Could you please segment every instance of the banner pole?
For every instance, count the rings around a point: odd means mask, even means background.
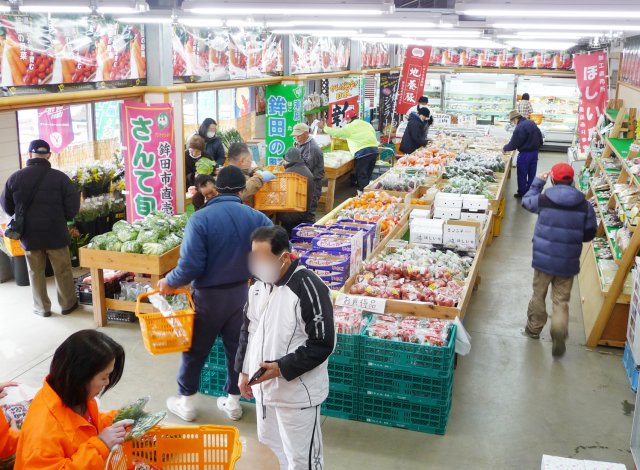
[[[392,125],[394,121],[394,116],[396,114],[396,109],[398,98],[398,94],[400,83],[402,76],[402,71],[404,64],[406,54],[406,50],[402,56],[401,60],[399,76],[395,86],[394,93],[394,102],[391,115],[391,122],[388,128],[387,142],[390,142],[391,136],[391,132],[393,127]],[[400,123],[400,115],[398,114],[398,123],[396,127],[396,133]]]

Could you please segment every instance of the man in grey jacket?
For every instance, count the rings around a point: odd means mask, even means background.
[[[309,127],[303,123],[299,123],[294,126],[292,134],[296,141],[296,145],[300,150],[303,160],[313,175],[314,187],[314,191],[309,210],[310,213],[315,214],[322,191],[322,183],[325,175],[324,168],[324,156],[322,151],[309,132]]]

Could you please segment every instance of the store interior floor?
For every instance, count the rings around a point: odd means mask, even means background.
[[[532,469],[539,468],[542,454],[625,463],[629,469],[633,468],[629,440],[635,396],[630,389],[621,362],[622,350],[600,348],[593,350],[585,347],[579,290],[576,281],[572,295],[569,345],[566,356],[557,362],[552,359],[548,326],[538,342],[521,335],[531,288],[531,238],[536,217],[523,210],[511,196],[515,191],[515,177],[511,177],[506,211],[501,234],[487,250],[481,269],[482,283],[472,299],[464,324],[472,336],[471,355],[459,359],[455,377],[453,404],[446,436],[437,436],[326,417],[323,426],[326,469],[372,469]],[[11,282],[0,286],[0,381],[14,379],[37,388],[45,375],[54,350],[70,333],[94,326],[88,306],[66,317],[39,318],[31,313],[31,295],[28,287],[17,287]],[[164,409],[165,398],[176,391],[175,377],[179,355],[150,356],[143,347],[138,325],[112,323],[102,330],[124,345],[127,353],[125,374],[119,385],[103,397],[102,407],[117,407],[140,396],[151,395],[150,410]],[[198,398],[199,423],[232,424],[217,410],[215,398],[202,396]],[[255,436],[255,409],[245,404],[245,417],[237,425],[244,436]],[[567,156],[560,153],[543,153],[538,170],[546,170]],[[170,416],[169,421],[178,424],[177,419]]]

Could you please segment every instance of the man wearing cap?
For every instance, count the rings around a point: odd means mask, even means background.
[[[559,163],[552,168],[549,174],[543,174],[534,180],[522,203],[525,209],[538,215],[533,240],[533,260],[532,265],[534,269],[533,294],[528,309],[528,320],[524,331],[526,335],[537,340],[547,321],[546,300],[549,284],[552,288],[553,311],[551,327],[552,353],[554,357],[561,357],[566,351],[565,341],[568,335],[569,303],[574,276],[580,272],[580,259],[583,243],[591,241],[595,236],[597,228],[596,216],[593,208],[586,199],[584,194],[573,186],[574,171],[571,166],[565,163]],[[553,187],[541,192],[549,176]]]
[[[527,193],[535,177],[537,170],[538,154],[539,150],[543,143],[542,133],[536,124],[531,120],[524,117],[516,110],[512,110],[509,115],[509,119],[512,124],[516,126],[511,139],[503,148],[504,152],[512,151],[517,149],[519,153],[517,159],[517,170],[518,190],[513,197],[520,198]]]
[[[322,151],[309,132],[309,127],[303,123],[299,123],[294,126],[292,134],[301,153],[302,160],[312,173],[313,177],[313,193],[309,193],[310,205],[309,211],[314,217],[311,223],[315,222],[315,214],[322,191],[322,184],[324,177],[324,156]]]
[[[286,153],[284,157],[284,162],[285,172],[298,174],[305,177],[307,181],[307,203],[306,212],[286,212],[278,214],[278,219],[283,227],[285,228],[290,236],[293,228],[302,223],[315,223],[315,209],[312,201],[313,197],[314,185],[313,175],[303,161],[300,149],[296,148],[291,148]]]
[[[191,350],[182,354],[181,364],[177,379],[179,395],[167,399],[167,408],[182,420],[191,421],[196,420],[195,397],[198,390],[201,371],[218,335],[222,336],[227,362],[227,380],[224,390],[229,396],[218,398],[218,407],[233,420],[239,420],[242,416],[242,409],[239,402],[238,374],[234,371],[234,362],[243,319],[242,312],[247,301],[249,273],[248,266],[248,256],[251,251],[250,236],[256,228],[272,225],[271,221],[263,214],[242,203],[241,196],[246,186],[246,177],[237,166],[228,166],[221,170],[215,182],[218,195],[207,201],[204,206],[190,217],[185,230],[178,266],[157,284],[162,294],[170,294],[177,288],[192,282],[196,312]]]
[[[67,222],[75,217],[80,207],[80,195],[67,175],[60,171],[52,168],[49,160],[51,153],[49,144],[43,140],[35,140],[30,143],[29,150],[30,157],[25,167],[11,175],[7,181],[0,201],[5,212],[10,216],[26,208],[24,215],[25,223],[21,243],[25,253],[33,299],[33,313],[47,318],[51,313],[51,303],[47,293],[45,272],[47,257],[50,261],[55,275],[58,301],[63,315],[71,313],[78,305],[73,278],[69,249],[70,239]]]
[[[345,113],[347,125],[341,128],[325,126],[324,121],[318,125],[326,133],[331,136],[346,139],[350,152],[354,155],[355,161],[355,170],[359,195],[369,183],[379,154],[376,132],[372,125],[359,119],[356,113],[352,108]]]

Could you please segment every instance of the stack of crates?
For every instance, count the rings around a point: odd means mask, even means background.
[[[221,336],[219,336],[214,344],[201,373],[199,392],[203,394],[216,397],[226,395],[224,391],[224,387],[226,383],[227,373],[226,357]],[[255,403],[255,400],[251,400],[250,403]],[[247,402],[243,397],[241,400]]]
[[[361,358],[361,336],[348,334],[337,334],[337,340],[335,349],[329,360],[328,366],[330,386],[328,398],[320,408],[323,415],[352,420],[358,420],[361,413],[360,380]]]
[[[640,257],[636,257],[635,263],[635,267],[632,272],[633,285],[629,310],[625,349],[623,359],[623,363],[632,391],[636,392],[638,384],[640,357],[640,318],[638,314],[640,310]]]

